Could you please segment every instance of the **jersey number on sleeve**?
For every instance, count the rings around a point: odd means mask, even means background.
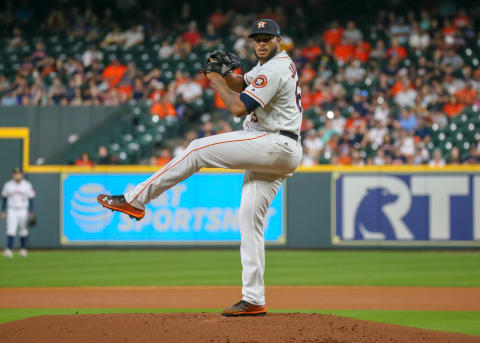
[[[301,89],[299,85],[299,83],[297,80],[295,92],[296,102],[297,107],[301,114],[303,111],[301,101]]]

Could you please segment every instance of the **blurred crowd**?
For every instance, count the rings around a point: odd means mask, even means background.
[[[334,20],[325,31],[320,41],[311,40],[301,49],[294,48],[293,58],[301,71],[302,101],[304,112],[304,165],[313,165],[323,158],[334,164],[356,165],[417,164],[441,165],[480,162],[480,148],[479,121],[474,116],[480,105],[480,73],[478,55],[480,45],[479,22],[475,23],[475,15],[460,9],[444,15],[439,11],[410,12],[404,17],[391,12],[380,11],[375,22],[370,24],[366,29],[360,30],[352,20],[342,26]],[[435,132],[450,129],[454,134],[457,126],[449,126],[454,118],[469,110],[464,121],[472,121],[471,142],[458,140],[457,145],[431,141]]]
[[[117,106],[130,101],[148,102],[150,114],[161,118],[175,117],[197,124],[184,130],[184,139],[175,146],[160,146],[157,154],[144,163],[163,164],[177,154],[194,138],[233,130],[220,98],[215,96],[210,115],[206,117],[194,112],[193,103],[211,89],[201,73],[177,70],[170,77],[160,65],[147,68],[133,61],[127,62],[105,58],[112,47],[132,52],[154,37],[159,43],[155,49],[159,60],[191,61],[192,55],[224,46],[226,38],[231,42],[231,49],[241,57],[246,72],[256,61],[249,46],[248,35],[249,22],[258,17],[275,19],[282,27],[282,48],[288,52],[298,67],[304,117],[302,127],[303,165],[310,166],[322,163],[351,165],[422,164],[437,166],[447,164],[480,163],[480,144],[479,121],[464,113],[477,113],[480,106],[480,70],[479,66],[480,34],[479,7],[455,8],[453,1],[427,10],[417,9],[398,14],[392,11],[380,10],[372,16],[375,20],[360,25],[353,14],[352,20],[328,22],[319,32],[308,32],[300,24],[296,30],[289,30],[294,24],[315,20],[299,7],[290,14],[282,7],[265,7],[263,13],[247,13],[217,9],[201,24],[188,2],[183,5],[176,22],[166,29],[149,11],[143,11],[135,24],[125,27],[116,22],[108,9],[100,15],[91,10],[52,11],[42,25],[51,31],[85,39],[88,43],[76,58],[49,54],[43,40],[29,41],[21,27],[15,27],[8,39],[7,46],[17,49],[32,43],[31,52],[23,58],[15,75],[0,75],[0,102],[1,106],[24,105]],[[475,126],[469,137],[457,144],[444,145],[433,140],[435,132],[450,129],[453,118],[465,115]],[[115,163],[115,158],[100,157],[109,153],[99,147],[98,157],[82,156],[75,164]],[[0,13],[0,24],[7,15]]]

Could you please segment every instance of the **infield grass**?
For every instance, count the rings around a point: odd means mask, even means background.
[[[480,327],[478,324],[480,320],[480,312],[438,311],[387,311],[365,310],[320,310],[312,311],[274,310],[273,312],[296,312],[330,314],[339,316],[348,317],[385,323],[401,325],[433,330],[454,332],[473,335],[480,335]],[[75,309],[51,309],[47,308],[39,309],[25,309],[0,309],[0,323],[12,321],[40,315],[63,315],[86,314],[123,313],[151,313],[208,312],[219,313],[220,309],[140,309],[126,308],[104,309],[85,308]]]
[[[159,250],[114,250],[32,251],[27,259],[20,258],[17,254],[13,259],[0,258],[0,287],[21,287],[148,286],[213,285],[241,285],[241,264],[238,250]],[[432,251],[428,252],[408,251],[300,251],[268,250],[266,256],[266,270],[265,277],[267,285],[286,285],[319,286],[332,285],[375,286],[415,286],[480,287],[480,252],[470,252]]]

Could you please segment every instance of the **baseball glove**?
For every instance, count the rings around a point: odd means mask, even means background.
[[[205,63],[202,72],[206,75],[207,73],[214,72],[221,74],[223,78],[229,73],[236,69],[241,68],[241,62],[238,56],[232,53],[219,49],[217,49],[207,55]]]
[[[34,213],[30,213],[27,220],[27,226],[28,228],[32,228],[36,225],[37,219],[36,215]]]

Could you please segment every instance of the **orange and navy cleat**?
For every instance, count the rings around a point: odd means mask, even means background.
[[[130,216],[130,218],[135,218],[137,221],[143,218],[145,214],[145,211],[136,208],[132,206],[128,203],[123,195],[111,195],[101,194],[97,196],[97,200],[101,205],[114,211],[118,211],[126,214]]]
[[[224,309],[221,313],[222,316],[228,316],[226,317],[235,316],[248,316],[267,315],[267,309],[266,305],[255,305],[243,300],[242,300],[237,303],[232,306],[232,307]]]

